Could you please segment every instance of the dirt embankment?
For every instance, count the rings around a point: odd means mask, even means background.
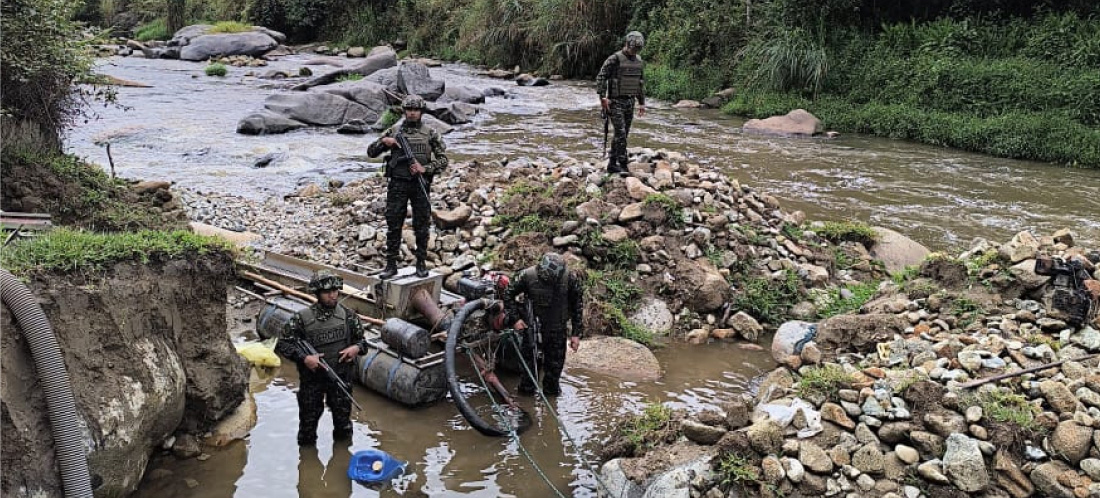
[[[96,496],[125,496],[138,485],[151,451],[175,433],[202,433],[242,402],[247,382],[247,364],[237,355],[225,332],[226,286],[233,274],[232,258],[224,252],[165,260],[154,257],[148,263],[119,262],[103,271],[36,274],[27,283],[40,302],[58,338],[73,387],[87,447]],[[41,490],[49,496],[61,495],[45,403],[25,339],[9,310],[4,306],[0,311],[2,358],[2,474],[0,490],[4,496],[30,496]]]

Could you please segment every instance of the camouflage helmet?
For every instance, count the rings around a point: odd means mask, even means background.
[[[625,40],[625,44],[626,46],[636,50],[641,50],[644,46],[644,37],[641,32],[635,31],[631,31],[626,35]]]
[[[551,252],[545,253],[536,268],[536,273],[539,279],[545,282],[556,281],[560,279],[565,273],[566,269],[566,264],[561,255]]]
[[[343,289],[343,278],[329,270],[321,269],[313,273],[308,285],[308,292],[315,294],[325,291],[338,290]]]
[[[423,110],[427,108],[426,102],[423,98],[418,95],[414,94],[410,94],[406,96],[402,102],[402,109],[408,109]]]

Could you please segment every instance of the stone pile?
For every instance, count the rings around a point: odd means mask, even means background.
[[[976,495],[1021,498],[1029,496],[1080,498],[1100,496],[1100,363],[1100,317],[1081,324],[1069,324],[1058,307],[1051,305],[1052,276],[1034,274],[1037,253],[1080,262],[1084,273],[1080,275],[1095,307],[1100,300],[1100,271],[1094,264],[1100,254],[1073,246],[1072,233],[1060,230],[1055,236],[1038,238],[1024,232],[1001,246],[978,240],[972,249],[954,258],[933,253],[900,283],[884,281],[874,299],[863,306],[858,314],[837,316],[815,324],[794,321],[781,327],[775,342],[808,337],[797,356],[789,348],[773,346],[773,355],[785,366],[766,374],[756,396],[725,406],[725,413],[704,413],[680,423],[682,438],[675,444],[704,446],[695,458],[637,472],[639,457],[611,459],[602,470],[616,496],[624,490],[631,495],[660,487],[662,496],[791,496],[900,497]],[[1054,363],[1048,368],[973,387],[965,382]],[[669,476],[694,467],[696,477],[668,490]]]
[[[629,177],[607,176],[601,166],[570,159],[558,163],[520,158],[508,162],[456,163],[433,181],[432,190],[434,212],[428,257],[433,270],[456,279],[463,271],[514,270],[533,263],[547,249],[566,253],[573,270],[606,269],[616,247],[634,255],[621,270],[646,294],[633,320],[654,332],[689,331],[693,341],[739,337],[756,341],[763,329],[757,319],[728,306],[741,289],[732,287],[727,277],[742,265],[764,278],[782,278],[791,271],[805,288],[820,288],[854,282],[869,275],[883,275],[861,244],[845,243],[841,248],[807,230],[796,240],[783,235],[784,226],[804,224],[802,212],[784,213],[775,198],[705,169],[674,152],[634,149]],[[193,220],[232,230],[249,230],[265,237],[258,247],[354,270],[384,265],[385,223],[385,178],[374,176],[347,184],[305,185],[296,195],[257,202],[228,195],[189,194],[186,202]],[[412,262],[413,234],[410,225],[404,229],[403,261]],[[854,263],[843,269],[834,268],[836,250],[851,252]],[[794,312],[808,318],[816,313],[813,301],[796,304]]]

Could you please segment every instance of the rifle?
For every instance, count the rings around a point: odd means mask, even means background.
[[[607,154],[608,141],[609,127],[609,116],[607,111],[601,109],[601,117],[603,121],[603,154],[600,158],[606,158]]]
[[[534,311],[532,302],[529,296],[525,298],[525,320],[527,324],[528,334],[532,341],[532,347],[534,363],[531,367],[535,378],[533,382],[538,383],[538,374],[537,370],[538,360],[538,350],[541,332],[541,324]]]
[[[353,405],[358,411],[362,411],[362,407],[356,402],[351,393],[351,386],[340,377],[332,368],[318,351],[308,342],[300,338],[292,339],[297,343],[299,350],[308,356],[319,355],[319,361],[320,367],[324,372],[327,379],[335,385],[342,395],[348,398]]]
[[[394,137],[397,141],[402,151],[403,157],[401,160],[408,163],[410,167],[416,160],[411,147],[403,133],[397,132]],[[425,196],[425,200],[430,198],[423,175],[415,175],[417,182]]]

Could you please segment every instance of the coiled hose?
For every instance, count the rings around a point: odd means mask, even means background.
[[[93,493],[89,469],[74,397],[58,341],[46,316],[31,291],[10,272],[0,269],[0,298],[16,318],[28,343],[39,380],[45,397],[62,485],[66,497],[91,498]]]

